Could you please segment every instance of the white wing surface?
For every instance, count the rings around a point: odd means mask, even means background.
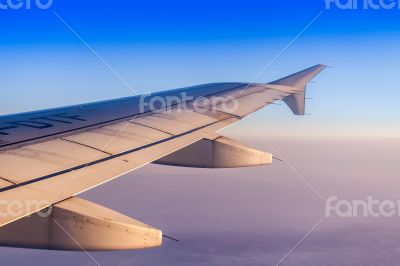
[[[131,227],[127,226],[120,230],[139,230],[134,235],[126,234],[126,245],[115,245],[110,242],[104,241],[110,232],[95,230],[102,226],[109,228],[121,223],[116,219],[104,217],[98,228],[88,221],[97,215],[84,213],[85,208],[78,208],[79,204],[84,204],[75,197],[81,193],[152,162],[174,165],[194,167],[238,167],[271,163],[269,155],[235,143],[218,135],[218,131],[238,121],[249,114],[277,100],[284,100],[295,114],[304,114],[305,84],[324,69],[324,65],[318,65],[270,84],[224,83],[208,84],[158,93],[96,103],[0,117],[0,203],[0,223],[4,231],[0,230],[0,244],[21,247],[56,249],[79,249],[76,245],[53,232],[56,228],[50,226],[39,235],[32,236],[32,240],[28,241],[18,240],[18,231],[22,232],[26,226],[37,224],[34,219],[26,216],[51,207],[55,210],[51,217],[70,230],[70,235],[81,239],[82,231],[75,231],[73,225],[84,223],[85,237],[88,241],[85,248],[91,250],[102,250],[125,249],[152,247],[160,245],[159,231],[154,231],[157,236],[151,237],[146,225],[142,235],[135,221]],[[185,158],[198,158],[205,162],[186,162]],[[103,237],[103,245],[94,245],[93,240]],[[201,140],[206,142],[204,150],[198,145],[193,144]],[[141,237],[139,242],[129,241],[132,236]],[[18,211],[10,211],[11,203],[18,207]],[[49,238],[49,230],[58,237]],[[111,217],[120,217],[111,211]],[[126,224],[130,219],[121,218]],[[93,209],[103,210],[102,206]],[[198,153],[204,156],[193,156]]]

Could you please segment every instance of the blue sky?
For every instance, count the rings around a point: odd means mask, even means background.
[[[42,10],[33,5],[32,9],[1,10],[0,23],[2,27],[0,38],[0,69],[3,74],[0,113],[4,114],[126,96],[132,93],[110,70],[106,68],[54,13],[55,12],[138,93],[160,90],[216,81],[250,81],[325,8],[325,1],[117,1],[55,1],[50,9]],[[269,131],[273,136],[296,130],[306,136],[318,136],[329,135],[342,136],[357,135],[394,137],[400,130],[395,122],[400,113],[397,101],[400,93],[396,85],[399,59],[398,46],[400,39],[399,9],[385,10],[342,10],[332,5],[331,9],[325,11],[276,62],[261,75],[257,82],[267,82],[318,63],[334,66],[319,76],[316,83],[309,86],[309,97],[313,98],[307,105],[307,112],[313,115],[299,119],[290,115],[285,106],[271,106],[249,118],[260,124],[260,130]]]
[[[295,117],[284,104],[269,106],[248,118],[248,122],[312,185],[325,196],[338,195],[342,198],[363,199],[370,194],[379,199],[398,198],[398,154],[400,142],[392,140],[400,136],[399,115],[400,10],[343,10],[336,8],[325,10],[325,2],[318,0],[173,1],[131,0],[101,1],[56,0],[50,9],[0,10],[0,65],[1,81],[0,114],[5,114],[127,96],[133,94],[85,45],[54,13],[58,14],[137,94],[217,81],[252,81],[321,11],[325,11],[256,82],[268,82],[319,63],[330,65],[308,88],[307,116]],[[161,250],[92,253],[100,265],[276,265],[315,224],[323,214],[324,202],[319,199],[293,170],[285,164],[275,161],[272,166],[255,168],[211,170],[177,168],[151,165],[85,193],[83,197],[160,228],[166,233],[182,240],[179,244],[167,241]],[[289,255],[282,265],[393,265],[399,261],[399,219],[327,220]],[[84,253],[26,250],[1,248],[1,265],[43,265],[43,261],[59,265],[96,265]],[[271,148],[253,134],[245,122],[226,129],[224,134],[271,153]]]

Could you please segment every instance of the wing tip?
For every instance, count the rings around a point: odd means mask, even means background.
[[[318,64],[311,67],[276,81],[272,84],[277,84],[284,85],[297,88],[299,92],[289,95],[282,100],[288,105],[292,112],[296,115],[305,115],[305,90],[306,84],[318,75],[322,71],[329,66],[323,64]]]
[[[277,84],[284,85],[297,88],[300,89],[304,89],[305,85],[327,67],[327,65],[323,64],[318,64],[311,67],[295,73],[286,77],[282,78],[271,83],[272,84]]]

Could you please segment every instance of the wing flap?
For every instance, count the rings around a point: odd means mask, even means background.
[[[279,100],[288,95],[288,93],[270,89],[267,85],[263,85],[263,90],[254,92],[250,91],[245,91],[246,94],[242,95],[238,98],[234,98],[226,102],[220,103],[213,108],[216,110],[235,115],[235,116],[244,117],[273,102]]]
[[[12,150],[8,150],[0,153],[0,177],[15,183],[21,183],[55,173],[72,169],[80,165],[84,165],[96,160],[103,159],[109,156],[137,148],[166,139],[172,136],[178,134],[189,131],[197,127],[213,123],[217,121],[217,119],[189,111],[182,110],[178,113],[177,111],[158,113],[156,118],[139,118],[130,120],[130,122],[121,122],[116,124],[94,129],[74,135],[46,142],[30,145]],[[167,134],[165,131],[173,132]]]
[[[104,158],[108,155],[88,147],[69,142],[61,139],[57,139],[12,150],[6,151],[0,153],[0,175],[1,177],[14,183],[19,183],[64,170],[79,165],[87,163],[94,158]]]
[[[132,121],[134,123],[142,125],[159,130],[163,132],[166,132],[172,135],[177,135],[192,129],[196,127],[202,126],[218,121],[218,120],[210,116],[209,116],[194,112],[189,109],[179,108],[175,108],[165,112],[161,112],[150,116],[140,117]]]
[[[103,151],[109,154],[116,154],[123,151],[135,148],[167,138],[172,135],[158,130],[134,123],[136,119],[132,119],[131,122],[125,122],[92,130],[84,133],[78,134],[63,138],[63,139],[91,147],[97,150]]]
[[[116,178],[189,145],[201,139],[206,135],[211,134],[239,120],[231,118],[186,133],[149,146],[136,149],[95,161],[70,171],[53,176],[36,180],[31,180],[26,183],[22,183],[17,186],[4,190],[0,194],[0,201],[6,201],[11,199],[18,200],[21,207],[18,212],[8,213],[6,204],[0,205],[0,213],[5,215],[0,215],[0,227],[7,224],[48,207],[51,205],[81,193]]]

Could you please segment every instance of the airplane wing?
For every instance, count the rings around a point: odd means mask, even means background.
[[[162,235],[161,231],[131,218],[77,197],[81,193],[150,163],[188,167],[218,168],[241,167],[270,164],[272,160],[271,154],[255,150],[218,134],[219,130],[239,121],[249,114],[277,100],[283,100],[296,115],[304,114],[305,87],[308,82],[324,69],[324,65],[318,65],[268,84],[226,83],[208,84],[163,92],[108,101],[13,115],[0,116],[0,245],[20,247],[70,250],[111,250],[155,247],[161,245]],[[49,213],[46,217],[31,215],[40,211]]]

